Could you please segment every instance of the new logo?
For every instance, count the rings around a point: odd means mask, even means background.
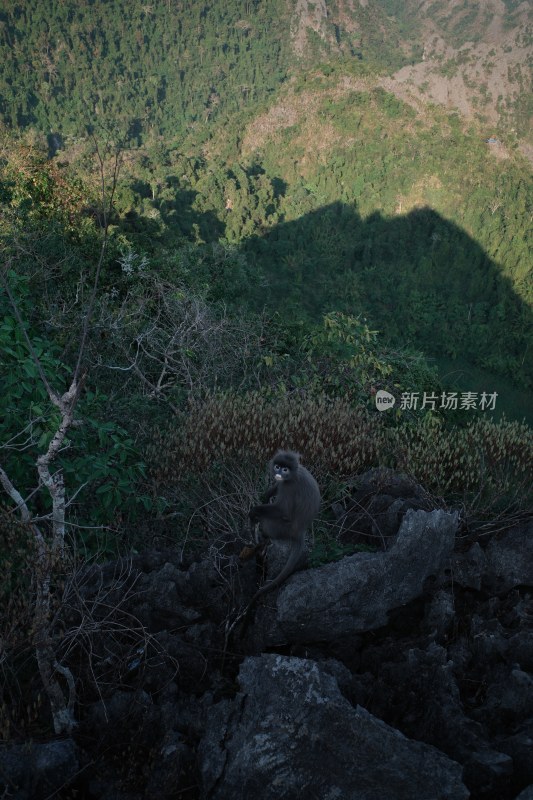
[[[376,408],[380,411],[385,411],[389,409],[393,408],[396,401],[394,396],[388,392],[384,390],[378,390],[375,396]]]

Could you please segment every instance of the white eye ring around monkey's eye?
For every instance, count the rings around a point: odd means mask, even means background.
[[[283,467],[282,470],[282,472],[286,472],[285,473],[289,471],[289,468],[285,467]]]

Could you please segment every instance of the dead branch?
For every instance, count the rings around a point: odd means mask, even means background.
[[[64,560],[65,527],[66,521],[66,499],[63,472],[59,470],[52,474],[50,467],[64,446],[69,429],[80,424],[75,418],[75,410],[82,391],[86,375],[82,370],[90,326],[97,295],[101,270],[106,253],[108,237],[108,219],[111,212],[121,161],[120,149],[115,152],[108,208],[106,204],[106,183],[104,161],[96,142],[96,152],[100,166],[102,198],[102,240],[90,299],[84,316],[77,360],[69,388],[62,395],[52,387],[27,331],[8,280],[9,262],[0,271],[0,276],[16,319],[51,403],[59,410],[60,422],[45,452],[38,456],[36,463],[41,485],[46,487],[52,501],[52,532],[51,543],[47,542],[32,518],[27,504],[12,483],[4,470],[0,468],[0,481],[5,491],[15,504],[23,521],[30,525],[38,546],[38,555],[35,567],[36,591],[34,611],[33,640],[40,677],[49,700],[55,734],[70,733],[75,726],[74,705],[76,695],[74,679],[69,669],[58,662],[51,633],[51,586],[56,567]],[[60,674],[67,683],[68,693],[67,698],[57,678]]]

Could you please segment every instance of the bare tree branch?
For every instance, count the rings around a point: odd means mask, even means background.
[[[20,494],[12,484],[4,470],[0,466],[0,482],[6,492],[11,498],[16,505],[20,513],[21,518],[23,522],[30,523],[31,521],[31,515],[26,503]]]
[[[0,272],[0,276],[15,316],[41,380],[52,403],[60,412],[60,422],[45,452],[38,456],[36,464],[41,483],[49,492],[52,502],[52,539],[49,545],[32,519],[27,503],[12,483],[4,470],[0,467],[0,481],[5,491],[15,504],[23,521],[31,526],[38,546],[38,558],[35,567],[36,589],[33,625],[33,640],[39,672],[50,703],[54,728],[57,734],[70,733],[76,725],[74,714],[75,682],[69,669],[58,662],[51,631],[50,609],[51,603],[51,585],[57,563],[61,563],[64,557],[66,496],[62,470],[51,473],[50,466],[64,446],[69,429],[79,424],[73,415],[82,391],[86,375],[82,370],[89,330],[98,291],[100,275],[106,252],[108,236],[108,212],[106,204],[106,184],[104,160],[96,142],[96,152],[99,159],[102,196],[102,240],[90,298],[84,317],[77,360],[70,385],[67,391],[61,395],[53,389],[26,329],[8,280],[8,263]],[[121,150],[116,150],[114,160],[111,191],[109,197],[109,214],[111,212],[121,161]],[[57,679],[57,674],[63,675],[68,687],[68,699]]]

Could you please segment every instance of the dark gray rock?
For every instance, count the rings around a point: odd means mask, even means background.
[[[503,660],[508,650],[508,644],[503,627],[497,619],[484,620],[479,614],[472,615],[471,625],[472,649],[477,659],[482,661],[486,664],[493,661],[496,658]]]
[[[355,544],[366,543],[378,549],[385,549],[390,546],[391,540],[397,533],[403,518],[408,509],[420,509],[429,510],[434,507],[420,486],[410,478],[404,475],[400,475],[387,468],[375,468],[361,475],[350,489],[350,493],[344,501],[333,505],[333,510],[338,523],[337,535],[345,541]]]
[[[513,769],[513,761],[511,757],[494,746],[483,725],[469,717],[465,711],[455,676],[456,663],[448,659],[446,649],[433,642],[424,650],[414,648],[408,651],[407,660],[386,662],[381,665],[370,700],[369,710],[385,717],[387,721],[401,729],[403,733],[433,745],[455,760],[465,765],[464,782],[472,789],[482,786],[487,797],[504,797]],[[463,661],[462,654],[458,651],[458,660]]]
[[[137,692],[116,690],[110,698],[93,703],[87,710],[86,719],[92,727],[102,730],[108,726],[115,726],[127,719],[129,725],[142,719],[153,709],[152,701],[149,695],[144,691]]]
[[[524,729],[498,743],[498,748],[512,758],[514,767],[514,776],[517,782],[521,785],[533,784],[533,718]]]
[[[421,487],[413,479],[406,475],[385,467],[378,467],[369,470],[358,477],[354,489],[353,495],[359,502],[367,496],[374,494],[383,494],[388,495],[394,498],[417,498],[423,495]]]
[[[520,665],[521,668],[533,673],[533,631],[520,631],[509,638],[507,644],[508,645],[509,659]]]
[[[408,739],[360,707],[353,708],[340,692],[336,680],[310,661],[271,654],[245,659],[239,673],[240,692],[235,699],[221,701],[210,712],[205,736],[200,744],[199,755],[204,797],[208,800],[277,800],[312,797],[328,800],[381,800],[385,797],[409,800],[462,799],[470,795],[461,781],[461,767],[433,747]]]
[[[515,668],[490,685],[486,693],[485,701],[481,707],[474,712],[473,716],[486,722],[496,731],[501,730],[510,725],[515,724],[525,718],[533,716],[533,677],[522,670]]]
[[[72,782],[78,774],[79,764],[77,747],[72,739],[65,739],[41,744],[29,743],[4,746],[0,747],[0,795],[11,800],[44,800]]]
[[[471,753],[465,762],[464,779],[468,786],[475,786],[477,791],[484,797],[502,797],[508,785],[509,779],[513,772],[513,759],[504,753],[487,748],[480,751]]]
[[[346,697],[350,697],[357,685],[354,680],[354,677],[350,671],[343,663],[333,658],[329,658],[320,661],[318,665],[321,670],[328,674],[332,675],[335,679],[342,694]]]
[[[530,785],[530,786],[523,790],[515,799],[516,800],[533,800],[533,785]]]
[[[273,609],[273,596],[266,596],[265,604],[270,610],[258,609],[252,639],[258,649],[287,642],[332,641],[341,636],[376,629],[386,624],[391,610],[404,605],[422,594],[426,580],[442,570],[452,551],[459,515],[436,510],[431,512],[419,511],[408,511],[393,545],[386,553],[359,553],[315,570],[308,570],[291,577],[277,595],[277,609]]]
[[[500,593],[506,592],[517,586],[533,586],[533,521],[512,529],[496,539],[491,540],[485,551],[487,562],[485,581],[488,587]]]
[[[519,624],[529,629],[533,629],[533,596],[530,592],[526,592],[521,600],[516,607],[516,612],[519,620]]]
[[[412,648],[408,653],[406,662],[398,664],[392,663],[384,665],[381,675],[395,694],[404,733],[414,736],[432,744],[456,760],[463,761],[472,752],[482,751],[488,748],[482,726],[465,715],[458,686],[455,679],[453,663],[448,660],[445,648],[433,643],[425,650]]]
[[[450,632],[455,616],[454,596],[451,592],[444,590],[438,590],[432,598],[426,612],[424,623],[429,635],[439,640],[445,637]]]
[[[176,790],[182,783],[183,773],[190,768],[194,761],[194,754],[184,741],[179,733],[171,731],[167,733],[162,742],[158,745],[157,750],[152,756],[150,770],[147,780],[144,796],[145,800],[161,800],[161,798],[176,798]]]
[[[444,571],[444,584],[452,583],[466,588],[470,588],[479,591],[481,588],[483,575],[486,568],[486,557],[480,545],[476,542],[466,553],[454,553]]]
[[[137,617],[148,630],[153,632],[175,627],[183,627],[196,621],[201,618],[201,613],[183,604],[178,593],[178,587],[182,589],[183,584],[187,582],[187,573],[181,571],[174,565],[167,562],[160,569],[141,576],[137,586],[140,602],[135,603],[134,609]],[[197,565],[193,565],[190,569],[194,570]]]

